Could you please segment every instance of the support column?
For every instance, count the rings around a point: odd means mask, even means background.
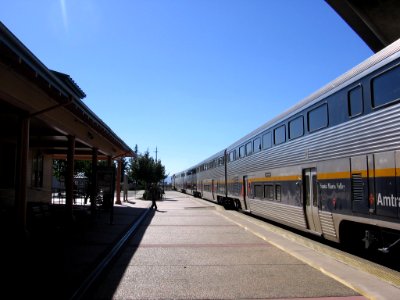
[[[29,142],[30,120],[29,118],[25,116],[21,118],[19,126],[19,132],[17,148],[17,158],[16,173],[15,196],[16,218],[17,231],[25,235],[26,231],[26,225],[27,203],[27,168],[28,162]]]
[[[73,213],[73,208],[74,186],[74,165],[75,143],[75,136],[68,135],[68,140],[67,161],[66,176],[65,180],[66,198],[66,217],[71,219],[72,221]]]
[[[123,201],[126,202],[128,201],[128,179],[127,174],[124,173],[124,175],[123,182],[124,180],[123,188],[124,192],[123,197]]]
[[[98,153],[98,149],[93,147],[92,152],[92,162],[91,169],[92,173],[91,178],[91,183],[90,188],[91,188],[90,192],[91,206],[91,210],[93,214],[96,210],[97,187],[97,173]]]
[[[111,202],[111,206],[109,210],[110,212],[110,225],[111,225],[115,224],[113,222],[114,212],[113,208],[114,210],[114,195],[110,196],[112,197]],[[107,156],[107,165],[108,167],[112,167],[112,158],[111,156]]]
[[[121,201],[120,197],[121,187],[121,176],[122,162],[122,158],[120,158],[119,157],[118,162],[116,181],[116,204],[122,204]]]

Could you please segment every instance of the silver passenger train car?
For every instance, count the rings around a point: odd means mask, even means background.
[[[290,109],[211,157],[183,172],[173,176],[173,183],[176,189],[299,229],[319,235],[331,241],[361,244],[367,248],[373,245],[387,253],[400,239],[400,40],[398,40],[308,97]]]

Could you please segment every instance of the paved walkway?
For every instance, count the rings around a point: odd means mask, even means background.
[[[30,240],[22,244],[5,238],[1,248],[2,295],[8,295],[8,299],[71,299],[72,294],[80,287],[91,272],[104,258],[132,225],[146,213],[150,212],[135,236],[120,255],[121,259],[112,264],[93,299],[206,299],[291,298],[295,297],[312,298],[337,296],[329,299],[366,299],[349,287],[355,279],[360,280],[359,288],[375,299],[396,299],[384,296],[398,292],[394,286],[389,286],[361,271],[340,263],[333,258],[319,254],[275,233],[254,219],[233,211],[227,211],[210,203],[181,193],[167,192],[168,197],[158,204],[159,211],[148,210],[152,202],[139,199],[141,195],[131,192],[127,202],[114,206],[112,217],[110,211],[99,210],[93,219],[84,208],[76,211],[74,226],[68,228],[61,226],[59,220],[53,220],[52,225],[32,232]],[[335,274],[340,268],[341,274]]]
[[[212,203],[180,193],[168,192],[165,200],[158,204],[158,212],[151,211],[133,238],[112,266],[89,299],[222,299],[329,299],[356,300],[367,299],[354,290],[322,272],[320,268],[313,267],[277,246],[268,229],[268,238],[263,238],[263,233],[255,234],[261,227],[244,222],[241,217],[250,220],[254,218],[226,210]],[[291,248],[291,252],[310,253],[311,251],[280,236],[286,243],[286,248]]]

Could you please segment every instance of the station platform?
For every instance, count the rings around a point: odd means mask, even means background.
[[[332,299],[397,299],[400,294],[399,273],[301,237],[253,217],[235,211],[222,209],[219,205],[178,192],[167,192],[165,200],[159,202],[157,211],[152,211],[129,242],[121,255],[99,284],[91,299]]]
[[[2,258],[8,266],[3,293],[17,298],[54,299],[327,299],[333,300],[342,299],[397,299],[400,294],[400,274],[352,256],[297,236],[265,222],[235,211],[225,210],[218,205],[187,195],[167,190],[164,200],[158,202],[158,211],[150,210],[151,201],[140,200],[140,194],[129,193],[128,201],[114,206],[112,219],[109,211],[100,211],[94,220],[77,219],[77,226],[70,230],[51,230],[32,237],[23,247],[15,245],[13,254]],[[105,273],[96,279],[94,290],[84,291],[86,282],[91,280],[95,266],[106,261],[109,254],[128,232],[132,230],[132,226],[137,226],[133,238],[128,240],[123,249],[112,262]]]

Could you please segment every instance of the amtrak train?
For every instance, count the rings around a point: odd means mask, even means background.
[[[305,231],[335,242],[357,245],[367,248],[374,248],[386,253],[400,247],[400,39],[399,39],[286,111],[214,155],[183,171],[173,175],[172,180],[174,189],[186,193]]]

